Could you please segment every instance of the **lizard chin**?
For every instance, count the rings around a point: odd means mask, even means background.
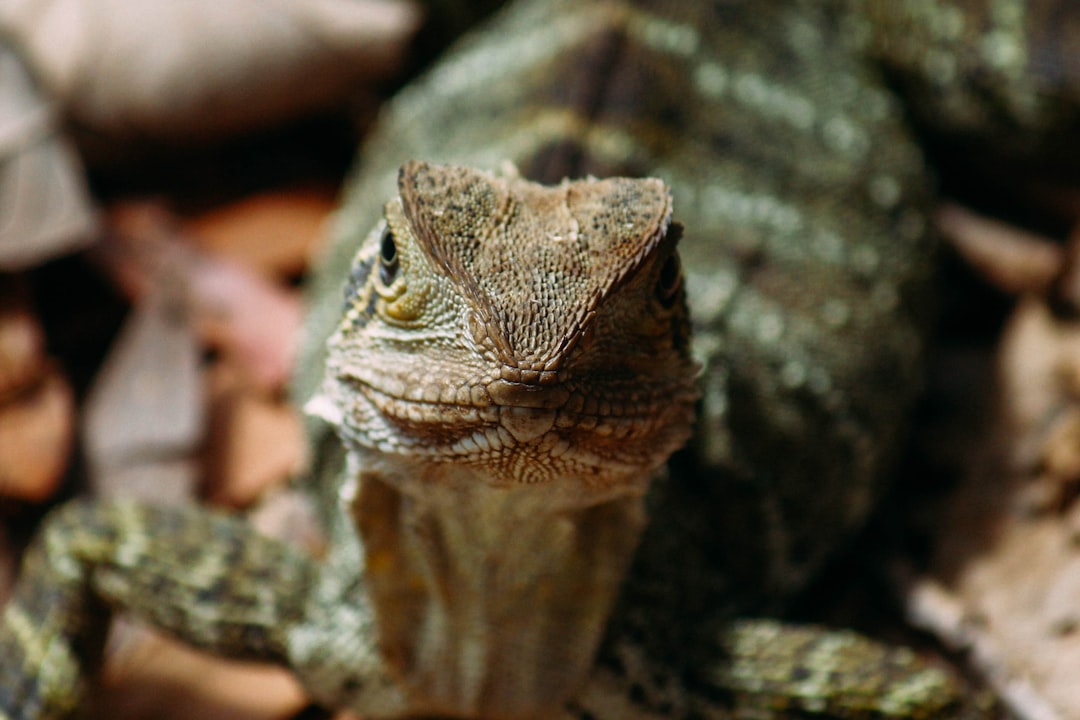
[[[515,441],[521,444],[529,444],[542,438],[551,431],[554,426],[557,414],[554,410],[539,409],[528,407],[501,407],[499,414],[500,426],[512,435]]]

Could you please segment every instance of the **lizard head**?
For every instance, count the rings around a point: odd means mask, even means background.
[[[387,453],[403,453],[486,467],[493,482],[509,484],[573,476],[605,488],[650,473],[689,437],[693,415],[696,367],[689,354],[689,327],[676,246],[681,228],[671,222],[672,204],[668,189],[660,180],[619,178],[570,181],[551,187],[465,168],[411,162],[400,168],[398,197],[386,204],[384,219],[370,235],[355,261],[343,319],[329,346],[328,375],[322,400],[347,443]]]

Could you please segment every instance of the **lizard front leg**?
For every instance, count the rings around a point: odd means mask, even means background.
[[[336,701],[344,695],[362,704],[366,688],[378,689],[384,707],[390,683],[382,676],[373,637],[354,637],[342,626],[326,648],[311,644],[328,636],[309,623],[309,599],[318,585],[322,567],[298,549],[258,534],[245,521],[195,508],[155,508],[131,502],[82,502],[66,505],[48,519],[38,539],[27,553],[23,574],[0,620],[0,720],[33,720],[64,717],[75,709],[83,683],[83,664],[94,662],[110,610],[130,612],[193,646],[224,657],[279,663],[293,669],[319,701]],[[353,615],[368,614],[361,595]],[[337,670],[327,678],[317,677],[327,667]],[[361,660],[351,667],[348,653]]]

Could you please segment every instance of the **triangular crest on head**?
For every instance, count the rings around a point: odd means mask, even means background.
[[[399,189],[403,210],[425,252],[476,305],[482,332],[505,365],[534,370],[556,370],[566,350],[574,345],[587,319],[602,301],[654,254],[668,230],[672,198],[661,180],[620,178],[572,181],[551,188],[516,178],[502,178],[464,167],[432,165],[414,161],[403,166],[399,175]]]

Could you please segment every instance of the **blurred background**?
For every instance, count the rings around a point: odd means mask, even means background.
[[[317,549],[321,538],[305,505],[288,483],[305,465],[301,424],[287,401],[295,338],[302,319],[302,286],[343,180],[383,101],[500,2],[487,0],[7,0],[0,4],[0,603],[7,597],[24,545],[47,509],[77,494],[133,494],[158,502],[202,501],[250,512],[263,529]],[[840,616],[880,628],[906,615],[1015,691],[1026,718],[1080,718],[1080,504],[1080,262],[1080,193],[1074,166],[1016,174],[971,147],[929,134],[927,148],[942,178],[945,298],[929,392],[903,474],[904,493],[889,498],[889,516],[809,594],[815,620]],[[113,718],[315,718],[296,684],[282,671],[209,659],[129,623],[119,624],[90,714]],[[844,578],[868,567],[890,587],[846,593]]]

